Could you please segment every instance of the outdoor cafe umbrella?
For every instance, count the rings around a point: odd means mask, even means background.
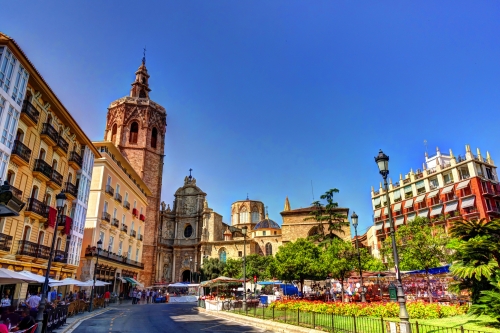
[[[92,287],[94,284],[93,285],[94,281],[95,280],[91,280],[93,279],[87,281],[77,285],[77,286],[84,287]],[[111,283],[106,282],[98,280],[95,281],[95,286],[98,287],[105,286],[111,284]]]
[[[44,283],[45,281],[45,277],[40,275],[35,274],[29,271],[22,271],[18,273],[22,275],[23,275],[32,280],[35,280],[32,282]],[[58,286],[59,281],[49,278],[49,286]]]
[[[37,281],[31,278],[21,274],[8,269],[2,268],[0,268],[0,284],[11,284],[24,283],[22,282],[28,283],[37,282]]]
[[[51,285],[57,287],[59,286],[74,285],[80,286],[78,285],[80,285],[84,283],[84,282],[71,278],[65,278],[65,279],[58,281],[55,282]]]

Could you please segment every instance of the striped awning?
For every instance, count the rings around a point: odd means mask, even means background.
[[[375,230],[382,230],[383,226],[383,223],[379,223],[381,224],[375,224]]]
[[[471,196],[461,200],[461,207],[462,209],[474,206],[475,200],[475,196]]]
[[[374,206],[376,206],[380,205],[381,199],[381,197],[376,197],[378,198],[375,198],[373,202],[374,204]]]
[[[401,209],[402,203],[400,202],[398,203],[396,203],[393,208],[394,211],[397,212],[401,211]]]
[[[417,213],[419,217],[427,217],[429,214],[429,209],[425,209],[418,211],[418,213]]]
[[[441,214],[443,207],[443,205],[439,205],[432,207],[431,211],[430,216],[433,216]]]
[[[455,202],[450,202],[446,204],[445,213],[449,213],[448,212],[456,210],[458,205],[458,201],[453,201]]]
[[[404,224],[404,216],[400,216],[398,217],[397,217],[395,221],[395,225],[400,225]]]
[[[455,189],[458,190],[462,189],[468,186],[470,182],[470,179],[467,180],[462,182],[458,184],[457,188]]]
[[[416,215],[415,213],[410,213],[412,214],[408,214],[407,217],[407,222],[408,222],[415,219]]]
[[[396,200],[397,200],[401,198],[401,191],[398,189],[394,191],[393,194],[393,199]]]
[[[443,189],[441,193],[442,194],[446,194],[452,192],[454,185],[455,184],[452,184],[444,188]]]
[[[439,193],[439,189],[438,189],[436,190],[435,190],[429,193],[427,197],[429,199],[433,198],[434,197]]]
[[[425,198],[425,194],[421,194],[423,195],[419,195],[415,200],[415,203],[419,203],[423,201]]]
[[[408,200],[405,203],[404,208],[406,209],[412,207],[413,207],[413,201],[414,199],[413,198]]]

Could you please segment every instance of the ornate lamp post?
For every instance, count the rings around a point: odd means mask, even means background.
[[[243,259],[243,295],[242,310],[246,312],[247,307],[246,298],[246,242],[247,230],[247,226],[243,226],[241,230],[242,233],[244,238]]]
[[[89,308],[89,312],[92,312],[93,308],[93,301],[95,292],[96,274],[98,266],[98,261],[100,252],[102,249],[102,240],[99,240],[97,243],[97,255],[95,267],[93,277],[93,286],[92,286],[90,302]]]
[[[360,251],[358,243],[357,229],[358,223],[358,218],[357,214],[353,211],[353,213],[351,216],[351,221],[355,229],[356,246],[358,258],[359,270],[360,277],[361,297],[361,302],[366,302],[365,293],[362,274],[361,261]]]
[[[36,320],[38,324],[37,333],[42,333],[44,312],[46,305],[46,295],[48,291],[48,288],[50,271],[54,254],[54,249],[56,237],[57,229],[57,222],[60,219],[62,211],[66,204],[67,197],[62,190],[56,197],[56,206],[58,214],[54,228],[54,232],[53,236],[50,250],[50,254],[48,260],[44,284],[43,284],[41,300],[39,306],[37,315]]]
[[[401,323],[401,333],[410,333],[409,315],[406,308],[406,302],[399,267],[399,259],[396,244],[394,224],[392,215],[392,211],[390,208],[390,200],[388,190],[387,177],[389,173],[388,164],[389,160],[389,156],[385,155],[380,149],[378,156],[374,157],[379,169],[379,171],[384,180],[384,188],[386,196],[387,208],[389,217],[391,241],[396,274],[396,279],[397,297],[400,308],[400,312],[399,315]]]

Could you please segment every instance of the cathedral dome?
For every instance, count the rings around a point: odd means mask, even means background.
[[[281,229],[279,225],[274,221],[268,218],[267,218],[257,223],[253,230],[262,229]]]

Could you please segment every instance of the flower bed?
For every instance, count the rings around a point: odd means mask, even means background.
[[[306,312],[327,313],[342,316],[364,316],[390,318],[395,318],[399,317],[399,304],[396,302],[389,302],[385,303],[381,302],[363,303],[343,303],[339,302],[331,303],[327,303],[320,301],[290,300],[271,302],[270,307],[276,310],[300,310]],[[468,306],[450,305],[443,305],[435,303],[425,303],[421,301],[415,301],[413,302],[407,302],[407,308],[410,318],[415,319],[432,319],[448,317],[465,314],[468,310]]]

